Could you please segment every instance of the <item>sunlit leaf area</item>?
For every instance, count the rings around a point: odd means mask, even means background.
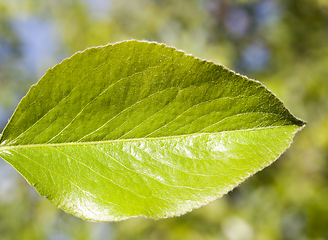
[[[231,240],[272,239],[323,240],[328,238],[328,80],[328,2],[324,0],[238,0],[234,1],[216,0],[51,0],[0,0],[0,133],[4,128],[19,102],[33,84],[37,82],[47,70],[76,52],[87,48],[130,39],[156,41],[182,50],[197,57],[225,65],[239,73],[260,81],[276,94],[295,115],[307,121],[307,127],[296,136],[292,145],[276,162],[250,178],[226,195],[203,207],[181,216],[158,220],[136,218],[123,221],[102,223],[86,221],[66,213],[39,195],[11,165],[0,159],[0,239],[43,239],[56,240],[87,239],[97,240],[110,239],[224,239]]]

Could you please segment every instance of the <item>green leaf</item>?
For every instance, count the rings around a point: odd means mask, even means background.
[[[43,196],[65,211],[87,220],[114,221],[139,216],[162,218],[180,215],[206,204],[227,193],[248,177],[272,163],[288,148],[295,133],[303,127],[305,123],[291,114],[277,98],[260,83],[237,74],[220,65],[199,59],[162,44],[132,40],[89,49],[77,53],[48,71],[21,101],[0,139],[0,156],[13,166]]]

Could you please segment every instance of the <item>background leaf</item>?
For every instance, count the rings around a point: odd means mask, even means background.
[[[0,155],[17,169],[38,192],[66,211],[80,217],[91,220],[109,221],[138,216],[158,218],[178,215],[208,203],[232,189],[247,177],[273,162],[289,145],[296,131],[303,126],[304,122],[294,117],[273,94],[258,82],[250,80],[214,63],[201,60],[170,47],[149,42],[128,41],[103,47],[93,48],[74,55],[48,71],[23,99],[3,132],[0,142]]]

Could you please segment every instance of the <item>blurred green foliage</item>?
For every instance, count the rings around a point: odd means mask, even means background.
[[[155,0],[0,0],[0,131],[4,127],[21,98],[46,70],[75,52],[93,46],[129,39],[143,39],[162,42],[200,57],[220,63],[252,78],[260,80],[280,98],[293,113],[307,121],[308,125],[295,139],[290,149],[275,163],[252,177],[226,196],[206,206],[180,217],[155,221],[141,218],[114,223],[95,223],[83,221],[63,212],[41,197],[4,160],[0,161],[0,240],[23,239],[47,239],[51,240],[92,239],[223,239],[231,240],[266,239],[328,240],[328,67],[328,1],[321,0]]]

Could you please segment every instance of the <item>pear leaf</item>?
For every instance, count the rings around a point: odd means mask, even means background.
[[[250,176],[272,163],[289,147],[296,132],[303,128],[305,123],[291,114],[279,99],[260,83],[238,74],[218,64],[196,58],[166,45],[152,42],[132,40],[87,49],[68,58],[48,71],[21,101],[2,134],[0,141],[0,156],[13,166],[40,194],[68,213],[87,220],[104,221],[116,221],[141,216],[157,219],[180,215],[207,204],[230,191]]]

